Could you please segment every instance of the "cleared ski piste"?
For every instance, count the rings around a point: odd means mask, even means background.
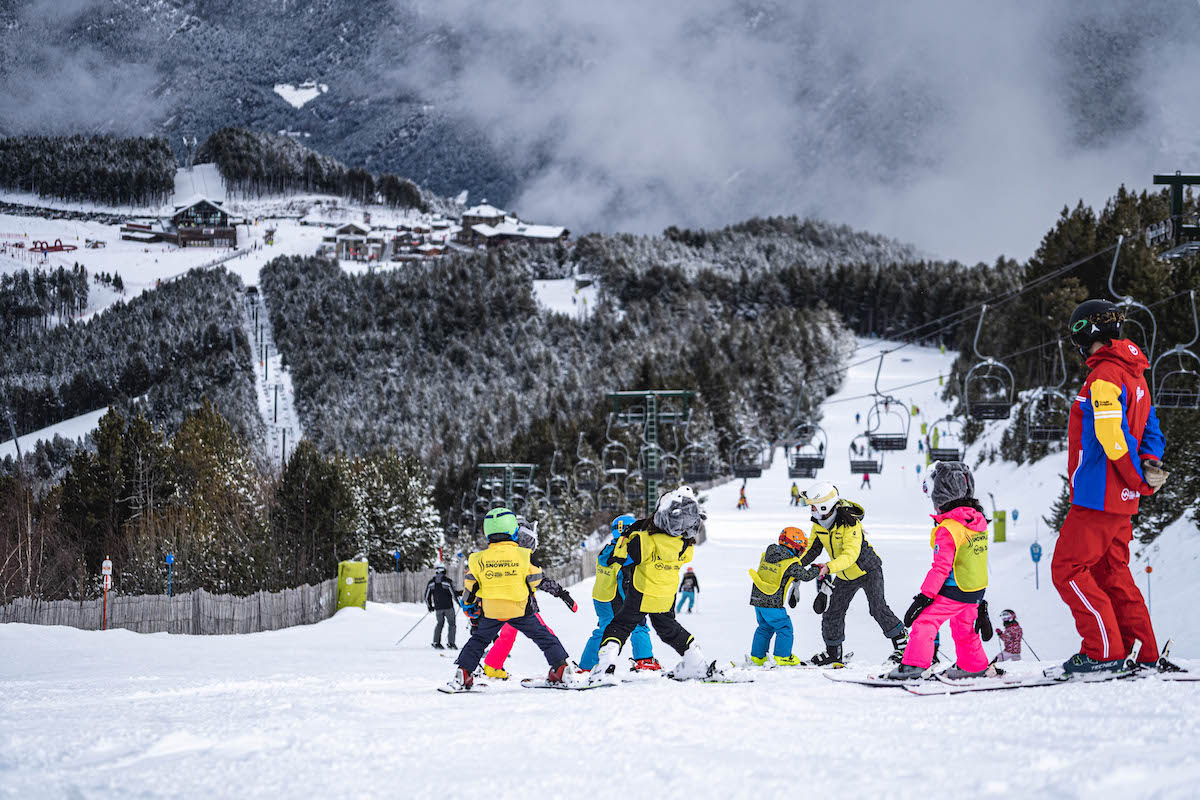
[[[752,684],[705,685],[654,678],[587,693],[539,691],[494,682],[490,694],[444,695],[433,690],[451,674],[453,654],[430,649],[431,618],[398,647],[393,644],[425,611],[417,605],[371,605],[313,626],[246,636],[195,637],[13,625],[0,626],[0,796],[9,797],[513,797],[767,797],[814,793],[848,797],[1192,797],[1200,774],[1200,686],[1147,681],[1049,687],[946,697],[914,697],[899,689],[835,685],[814,671],[765,671]],[[739,481],[707,491],[710,542],[698,549],[694,565],[702,586],[695,613],[681,616],[711,659],[742,660],[754,627],[747,571],[784,524],[806,523],[804,510],[789,508],[785,463],[778,453],[772,470],[748,484],[749,512],[734,511]],[[1021,663],[1014,670],[1033,672],[1076,651],[1078,642],[1069,614],[1050,584],[1048,568],[1055,537],[1042,527],[1042,588],[1036,591],[1028,546],[1059,485],[1062,455],[1032,466],[986,465],[977,472],[980,494],[995,493],[997,507],[1021,511],[1007,543],[992,545],[990,601],[994,621],[1003,607],[1014,607],[1043,664]],[[824,423],[831,439],[825,477],[864,504],[869,539],[885,561],[889,602],[902,615],[929,564],[929,508],[915,471],[918,418],[908,454],[891,454],[869,492],[849,473],[846,447],[867,401],[828,404]],[[1199,629],[1193,612],[1196,533],[1182,522],[1164,534],[1157,547],[1153,611],[1159,632],[1177,637],[1176,653],[1193,668]],[[541,596],[544,616],[576,659],[594,623],[588,581],[570,589],[581,607],[574,616],[555,598]],[[856,652],[854,671],[877,670],[890,649],[859,595],[849,610],[846,647]],[[886,360],[880,388],[899,386],[947,370],[951,356],[910,346]],[[793,611],[799,656],[820,650],[819,620],[806,601]],[[520,638],[508,665],[517,676],[540,676],[546,667],[535,647]],[[931,423],[943,406],[936,381],[894,393],[918,405]],[[875,365],[856,366],[836,400],[870,391]],[[677,657],[658,646],[655,653],[669,668]],[[466,620],[460,617],[459,644],[465,642]]]

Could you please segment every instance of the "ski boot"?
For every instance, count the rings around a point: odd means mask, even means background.
[[[592,684],[616,681],[616,663],[619,656],[620,645],[615,641],[609,641],[600,648],[598,664],[589,672],[588,683]]]
[[[773,665],[769,661],[766,655],[760,658],[752,655],[746,655],[746,666],[753,666],[770,668]]]
[[[468,691],[472,689],[474,682],[472,675],[464,669],[456,666],[454,675],[447,684],[447,688],[452,692],[457,692]]]
[[[926,674],[927,670],[914,665],[909,665],[901,663],[890,671],[881,677],[892,680],[904,681],[924,678]]]
[[[570,682],[568,679],[571,673],[570,669],[564,661],[550,669],[546,680],[547,684],[563,686]]]
[[[821,667],[844,668],[845,664],[842,659],[842,645],[827,645],[826,652],[815,654],[808,662],[815,666]]]
[[[632,669],[635,671],[661,671],[662,667],[658,660],[652,656],[648,658],[638,659],[633,659]]]
[[[900,634],[895,637],[891,638],[894,650],[887,660],[892,663],[900,664],[903,658],[904,651],[908,643],[908,638],[907,631],[901,630]]]
[[[510,677],[506,670],[502,669],[493,668],[485,664],[483,668],[485,677],[500,680],[506,680]]]
[[[1126,663],[1126,668],[1141,673],[1147,673],[1153,671],[1160,673],[1184,673],[1188,671],[1168,660],[1169,652],[1173,641],[1169,640],[1164,646],[1157,661],[1153,662],[1138,662],[1131,659]]]
[[[941,673],[946,678],[952,680],[959,680],[981,678],[989,678],[1002,676],[1005,672],[994,665],[989,665],[983,670],[975,672],[971,672],[964,670],[956,664]]]
[[[774,662],[779,666],[783,667],[804,665],[803,661],[793,654],[785,657],[774,656]]]
[[[437,642],[433,642],[431,646],[435,649],[441,650],[445,649],[441,643]]]
[[[1102,675],[1106,673],[1117,673],[1122,671],[1125,666],[1125,659],[1118,659],[1103,661],[1098,660],[1079,652],[1062,664],[1065,676],[1070,677],[1076,675],[1084,676],[1091,675]]]
[[[697,643],[693,642],[683,654],[682,660],[668,673],[668,677],[678,680],[703,679],[710,677],[714,674],[715,662],[708,661]]]

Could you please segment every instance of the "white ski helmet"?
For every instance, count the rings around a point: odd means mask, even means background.
[[[823,522],[829,520],[834,514],[840,498],[837,487],[829,482],[823,481],[810,486],[802,495],[805,503],[811,507],[813,517]]]

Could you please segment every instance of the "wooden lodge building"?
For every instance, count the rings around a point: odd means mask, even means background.
[[[171,217],[171,221],[174,232],[174,243],[181,247],[223,247],[232,248],[237,246],[237,236],[236,225],[243,220],[230,214],[219,201],[213,201],[201,196],[196,196],[183,205],[177,207]]]

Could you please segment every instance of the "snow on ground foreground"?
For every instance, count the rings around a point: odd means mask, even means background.
[[[656,677],[585,693],[534,691],[499,683],[490,694],[447,696],[434,691],[451,673],[453,655],[429,648],[433,620],[425,619],[400,647],[398,640],[425,612],[421,605],[368,605],[312,626],[246,636],[195,637],[11,625],[0,627],[0,797],[316,797],[348,792],[367,797],[768,798],[822,791],[846,798],[1013,797],[1193,797],[1200,770],[1195,744],[1200,736],[1200,686],[1149,681],[1060,686],[947,697],[914,697],[899,689],[835,685],[815,671],[776,670],[739,685],[680,684]],[[742,660],[754,627],[747,572],[784,525],[806,523],[802,511],[789,506],[785,461],[777,456],[773,469],[747,486],[750,511],[736,512],[737,481],[707,491],[710,542],[698,549],[694,565],[702,587],[694,613],[680,617],[711,659]],[[1015,609],[1043,663],[1021,662],[1013,670],[1032,673],[1075,652],[1078,643],[1069,615],[1047,580],[1053,535],[1039,531],[1046,553],[1038,590],[1027,551],[1037,518],[1057,490],[1058,456],[1032,467],[989,466],[978,471],[979,489],[994,492],[998,506],[1022,512],[1008,543],[992,546],[991,607]],[[866,506],[868,538],[884,560],[889,603],[902,615],[930,561],[928,503],[921,490],[916,449],[890,460],[868,491],[849,472],[845,448],[867,401],[827,404],[828,468],[821,474]],[[1160,630],[1180,638],[1179,655],[1196,658],[1197,623],[1185,603],[1197,551],[1194,533],[1173,527],[1161,538],[1155,562],[1176,591],[1154,586],[1155,618]],[[858,674],[876,671],[890,649],[859,595],[850,608],[846,642]],[[581,609],[573,616],[558,599],[542,596],[543,616],[577,659],[594,622],[588,580],[571,589]],[[948,368],[950,357],[911,346],[885,363],[881,388],[897,387]],[[820,649],[819,620],[806,601],[794,611],[796,653],[805,658]],[[535,647],[519,639],[508,666],[518,676],[541,675],[546,667]],[[935,381],[895,393],[933,417],[939,406]],[[869,391],[875,366],[854,367],[838,399]],[[657,644],[656,655],[669,667],[677,657]]]

